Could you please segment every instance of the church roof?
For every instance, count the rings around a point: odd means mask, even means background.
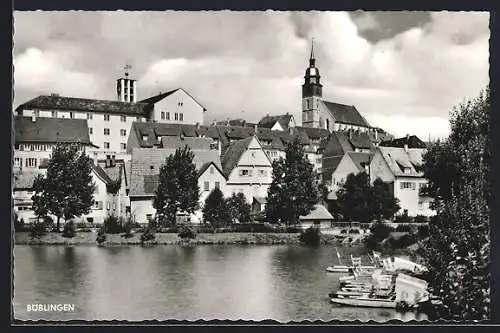
[[[325,101],[322,101],[328,110],[332,115],[335,119],[335,123],[340,123],[354,125],[364,127],[369,127],[369,125],[365,118],[358,111],[355,106]]]

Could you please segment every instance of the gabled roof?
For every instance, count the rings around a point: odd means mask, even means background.
[[[38,143],[80,143],[90,145],[89,131],[86,119],[49,118],[43,117],[37,117],[33,122],[31,117],[16,116],[14,120],[15,134],[15,143],[35,142]]]
[[[224,173],[220,167],[220,163],[215,163],[214,161],[210,161],[203,164],[198,171],[198,177],[199,177],[212,165],[218,170],[223,177],[227,180],[227,176]]]
[[[374,154],[373,153],[355,152],[348,152],[347,154],[355,164],[359,171],[364,171],[366,165],[369,165]]]
[[[423,162],[422,156],[426,149],[408,149],[408,153],[404,148],[392,147],[379,147],[378,149],[381,153],[386,163],[391,171],[395,176],[412,177],[423,177],[423,172],[419,171],[420,167]],[[410,172],[405,174],[404,168],[408,168]]]
[[[332,175],[335,171],[342,160],[344,156],[342,154],[341,156],[325,157],[323,157],[322,162],[322,171],[323,179],[331,179]]]
[[[369,127],[369,125],[365,118],[358,111],[355,106],[336,103],[326,101],[322,101],[328,110],[334,118],[336,123],[341,123],[359,126],[364,127]]]
[[[146,116],[146,110],[147,104],[143,103],[134,103],[106,100],[90,99],[70,97],[66,97],[55,95],[48,96],[46,95],[41,95],[20,105],[16,110],[32,109],[51,110],[65,110],[72,111],[95,112],[111,113],[141,116]]]
[[[271,116],[267,115],[261,119],[258,123],[258,126],[261,127],[268,128],[272,128],[275,124],[277,121],[283,129],[287,129],[290,121],[293,115],[287,114],[284,115],[279,115]]]
[[[380,146],[389,147],[397,147],[402,148],[406,145],[410,148],[416,148],[423,149],[427,148],[427,147],[426,143],[425,143],[415,135],[410,135],[412,136],[408,136],[391,140],[389,141],[384,141],[380,143]]]
[[[109,184],[113,181],[111,178],[104,170],[101,166],[94,164],[92,164],[92,169],[96,174],[105,184]]]
[[[163,164],[168,156],[175,153],[175,149],[164,149],[160,148],[156,149],[142,148],[134,148],[132,151],[131,161],[130,190],[130,196],[152,196],[158,185],[159,173],[161,165]],[[194,157],[193,162],[195,165],[197,170],[201,169],[205,163],[212,162],[221,170],[220,160],[217,151],[213,150],[193,150]]]
[[[149,104],[149,105],[154,104],[158,102],[176,92],[180,90],[181,90],[194,100],[197,104],[203,108],[203,111],[206,111],[206,108],[201,104],[192,96],[185,90],[182,88],[179,88],[172,90],[165,93],[161,93],[157,95],[141,100],[140,103]]]
[[[316,204],[314,208],[308,215],[304,216],[300,216],[299,219],[300,221],[317,220],[333,220],[333,217],[329,212],[323,205],[319,204]]]
[[[328,141],[325,146],[323,155],[324,157],[339,156],[343,155],[351,151],[355,151],[356,148],[361,149],[368,149],[373,150],[375,147],[372,142],[368,133],[363,132],[351,131],[352,132],[344,131],[333,131]]]
[[[194,138],[198,136],[205,135],[209,137],[219,136],[214,134],[214,130],[206,127],[207,126],[199,126],[187,124],[152,123],[150,122],[133,122],[131,131],[136,133],[140,147],[152,147],[159,144],[158,139],[160,137],[180,137],[181,135],[186,138]],[[147,140],[141,140],[144,135],[148,136]]]
[[[267,197],[262,197],[254,196],[253,198],[253,202],[254,201],[262,205],[262,204],[266,204],[267,202]]]
[[[243,153],[247,150],[249,145],[254,137],[251,136],[244,139],[235,141],[231,143],[225,152],[221,159],[222,168],[228,178],[231,172],[237,165],[239,160]]]
[[[330,136],[330,132],[326,129],[309,127],[295,127],[295,130],[299,132],[304,133],[307,137],[309,139],[319,139]]]
[[[352,133],[349,137],[350,142],[354,148],[365,149],[369,149],[373,148],[373,145],[370,138],[369,134],[365,132],[352,132]]]

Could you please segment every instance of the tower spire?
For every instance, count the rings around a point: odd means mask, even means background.
[[[311,49],[310,60],[315,60],[314,55],[314,39],[316,38],[312,37]]]

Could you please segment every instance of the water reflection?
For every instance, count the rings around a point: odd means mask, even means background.
[[[205,246],[191,247],[171,246],[147,248],[135,247],[104,248],[90,247],[39,247],[15,246],[15,295],[14,304],[16,317],[24,319],[125,319],[129,320],[164,319],[242,319],[255,320],[272,319],[283,321],[310,319],[333,320],[373,320],[384,321],[396,318],[410,320],[415,318],[414,314],[400,315],[390,310],[337,307],[329,303],[327,293],[338,285],[338,275],[325,273],[325,267],[332,264],[335,257],[335,247],[310,248],[298,246]],[[26,312],[27,303],[74,303],[77,309],[75,313],[40,313]]]

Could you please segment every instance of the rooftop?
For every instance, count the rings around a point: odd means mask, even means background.
[[[89,136],[89,131],[86,119],[51,118],[40,117],[33,119],[30,117],[16,116],[14,120],[15,136],[15,144],[28,142],[37,143],[74,143],[91,144]]]

